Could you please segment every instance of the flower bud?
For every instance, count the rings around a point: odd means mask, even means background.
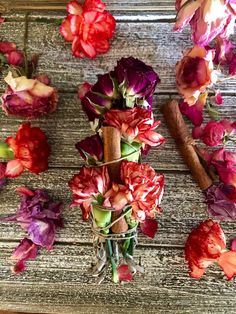
[[[98,209],[96,205],[93,205],[93,215],[96,225],[100,228],[104,228],[108,225],[110,224],[111,220],[111,213],[113,213],[109,210],[104,210]]]

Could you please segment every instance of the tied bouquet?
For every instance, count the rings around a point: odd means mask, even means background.
[[[83,109],[87,115],[91,125],[96,134],[77,143],[76,148],[87,163],[69,182],[69,186],[73,194],[73,201],[71,206],[81,206],[83,220],[91,221],[93,236],[93,242],[95,250],[95,260],[92,267],[92,275],[96,277],[98,283],[102,282],[106,276],[110,264],[111,265],[113,282],[130,281],[136,272],[143,272],[143,268],[133,259],[134,248],[137,243],[137,233],[138,227],[146,235],[153,238],[157,230],[156,215],[162,212],[160,205],[164,189],[164,176],[156,173],[150,165],[141,163],[141,154],[147,154],[151,147],[157,147],[164,143],[165,139],[155,131],[161,121],[154,121],[152,110],[153,93],[159,80],[158,76],[150,66],[135,58],[130,57],[119,60],[114,70],[103,75],[99,75],[97,81],[93,86],[85,82],[79,89],[78,95]]]

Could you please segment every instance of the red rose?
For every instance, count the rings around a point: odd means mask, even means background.
[[[188,237],[187,241],[185,245],[185,258],[189,265],[190,271],[190,276],[199,279],[204,273],[207,267],[214,263],[221,255],[222,250],[224,250],[226,246],[226,241],[224,233],[219,224],[209,219],[210,220],[203,221],[197,228],[193,230]]]
[[[33,173],[37,174],[44,171],[48,169],[48,159],[50,151],[46,136],[40,128],[36,127],[31,127],[30,123],[26,123],[21,125],[16,134],[15,140],[13,137],[8,137],[5,142],[9,145],[12,150],[14,154],[14,159],[9,161],[7,164],[6,173],[5,175],[8,177],[14,177],[18,176],[26,169]]]
[[[116,24],[114,18],[109,12],[105,11],[105,5],[102,1],[98,0],[85,0],[85,4],[81,5],[76,1],[70,1],[67,6],[67,10],[69,14],[64,20],[60,28],[60,31],[65,40],[72,43],[72,52],[75,57],[85,57],[94,58],[98,54],[106,53],[110,48],[109,41],[112,37],[115,29]]]

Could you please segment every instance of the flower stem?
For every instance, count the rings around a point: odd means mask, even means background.
[[[107,244],[109,256],[111,262],[112,270],[112,275],[113,281],[114,283],[118,283],[119,282],[119,278],[118,275],[115,261],[113,255],[112,245],[111,240],[106,240]]]

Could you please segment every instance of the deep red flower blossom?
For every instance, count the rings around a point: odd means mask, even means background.
[[[44,171],[48,169],[48,159],[50,150],[45,133],[41,129],[37,127],[31,127],[30,123],[25,123],[20,126],[16,134],[16,138],[8,137],[5,142],[9,145],[14,154],[14,159],[9,161],[8,160],[5,176],[8,177],[16,177],[20,175],[26,169],[33,173],[37,174]]]
[[[17,50],[17,47],[15,43],[11,42],[3,41],[4,42],[0,42],[0,53],[4,55],[6,59],[6,60],[9,65],[20,66],[23,64],[24,58],[23,53]]]
[[[102,1],[98,0],[85,0],[85,4],[81,5],[76,1],[70,1],[67,6],[67,10],[69,14],[64,20],[61,25],[60,31],[65,40],[72,43],[72,52],[75,57],[83,57],[94,58],[97,54],[101,54],[105,53],[109,50],[110,46],[109,41],[112,37],[115,30],[116,23],[114,18],[109,12],[105,11],[105,5]]]

